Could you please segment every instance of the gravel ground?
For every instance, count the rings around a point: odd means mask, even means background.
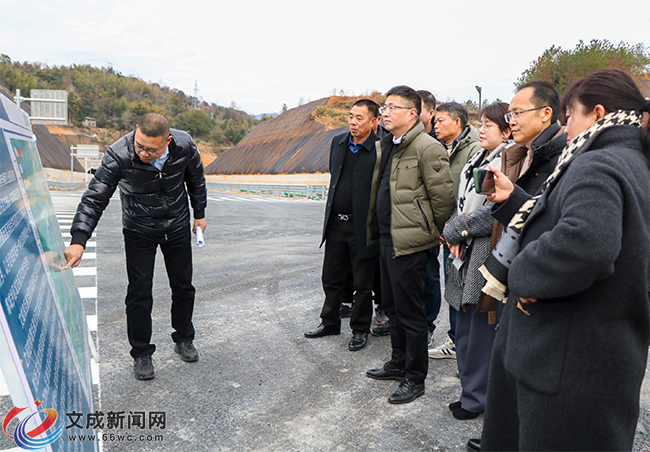
[[[425,395],[410,404],[394,406],[386,402],[398,383],[367,379],[365,370],[382,365],[390,356],[389,338],[371,337],[368,346],[355,354],[346,349],[352,333],[344,320],[342,335],[309,340],[302,333],[318,325],[323,299],[320,277],[323,250],[319,248],[324,202],[291,200],[210,192],[205,248],[194,248],[194,281],[197,291],[194,317],[200,361],[192,364],[181,362],[173,351],[169,318],[170,294],[160,253],[158,257],[154,285],[154,361],[156,376],[152,381],[135,381],[127,338],[123,302],[126,283],[119,200],[115,197],[102,219],[97,234],[99,352],[101,381],[97,394],[101,411],[165,412],[166,429],[145,429],[137,433],[162,435],[162,439],[138,437],[137,442],[108,437],[102,445],[104,451],[314,451],[349,450],[464,451],[467,438],[480,436],[482,417],[468,421],[455,421],[446,405],[458,399],[460,387],[455,360],[431,360]],[[650,450],[650,384],[645,380],[635,451]],[[436,345],[444,342],[448,326],[447,306],[444,302],[435,333]],[[127,429],[110,433],[136,433]]]

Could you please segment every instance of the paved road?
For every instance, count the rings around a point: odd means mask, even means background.
[[[194,317],[200,361],[194,364],[183,363],[173,351],[169,321],[170,295],[160,253],[157,261],[154,295],[155,380],[135,381],[126,333],[123,301],[126,284],[119,199],[115,198],[104,215],[96,232],[98,297],[97,302],[100,383],[97,387],[98,408],[105,412],[165,412],[166,427],[141,430],[145,434],[162,434],[162,441],[129,442],[108,437],[103,443],[103,451],[236,451],[246,450],[275,451],[347,450],[464,451],[467,438],[479,435],[483,418],[467,421],[455,421],[446,405],[458,399],[460,389],[455,360],[430,360],[430,371],[426,383],[426,395],[409,404],[399,406],[389,405],[386,400],[398,383],[369,380],[364,370],[379,366],[390,357],[390,339],[371,337],[368,347],[355,353],[346,350],[351,333],[345,322],[342,335],[312,340],[304,339],[303,332],[316,326],[323,298],[320,280],[322,253],[319,247],[324,202],[210,192],[205,247],[193,249],[197,297]],[[650,450],[650,384],[645,385],[635,451]],[[435,339],[438,344],[444,342],[447,314],[444,302]],[[108,433],[136,433],[136,428],[103,432]]]

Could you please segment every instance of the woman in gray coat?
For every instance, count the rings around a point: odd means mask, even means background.
[[[493,215],[506,226],[506,232],[483,268],[491,288],[508,294],[492,354],[481,450],[631,450],[639,413],[639,398],[650,342],[650,185],[648,125],[641,129],[642,113],[650,111],[650,102],[644,99],[631,77],[619,70],[601,70],[573,84],[564,94],[561,108],[567,119],[567,145],[555,169],[533,198],[514,185],[495,168],[497,192],[488,198],[497,204]]]
[[[443,235],[451,253],[446,263],[448,276],[445,287],[445,300],[457,310],[455,342],[458,370],[462,386],[462,392],[459,400],[448,405],[456,419],[463,420],[475,418],[484,410],[486,397],[489,362],[496,325],[489,325],[487,313],[474,313],[485,280],[478,270],[484,263],[489,254],[494,221],[491,215],[492,203],[488,202],[485,195],[476,193],[473,180],[473,169],[487,169],[488,165],[501,167],[501,150],[512,142],[507,141],[511,134],[509,126],[504,117],[508,110],[508,104],[500,102],[489,105],[481,111],[479,133],[479,138],[482,149],[469,160],[461,172],[456,210],[446,224]]]

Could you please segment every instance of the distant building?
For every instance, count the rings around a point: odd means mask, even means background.
[[[88,127],[97,127],[97,123],[95,118],[89,117],[85,117],[83,124],[84,125]]]

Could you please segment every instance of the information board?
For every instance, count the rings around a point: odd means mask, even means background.
[[[8,384],[15,410],[26,409],[15,415],[16,419],[3,434],[14,436],[13,428],[19,435],[20,419],[24,420],[37,413],[31,420],[31,425],[41,426],[42,434],[33,436],[32,428],[28,426],[22,437],[26,444],[41,442],[45,449],[67,451],[97,451],[97,440],[71,440],[65,433],[66,413],[93,413],[93,391],[91,378],[87,328],[82,302],[71,270],[61,270],[65,262],[63,255],[64,246],[45,179],[32,130],[27,117],[13,102],[0,95],[0,299],[1,303],[0,322],[4,334],[0,364]],[[85,428],[75,434],[95,434],[92,429]],[[48,442],[57,431],[62,431],[54,440]],[[57,419],[45,427],[52,418],[52,411]],[[25,448],[16,436],[16,444]]]

